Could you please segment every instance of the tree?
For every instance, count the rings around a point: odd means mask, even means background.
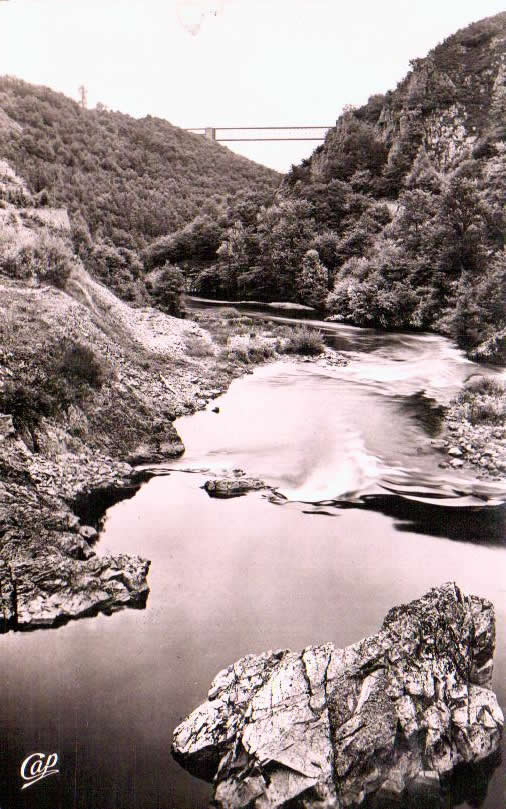
[[[305,253],[301,267],[296,280],[297,290],[300,302],[320,310],[324,309],[328,288],[328,269],[321,263],[317,250],[311,249]]]
[[[377,132],[373,126],[364,120],[359,120],[352,110],[343,115],[336,130],[330,133],[326,141],[327,153],[325,167],[325,176],[327,180],[334,178],[347,181],[358,171],[368,170],[372,177],[380,176],[387,159],[388,151],[382,140],[378,137]]]
[[[246,231],[242,223],[239,219],[227,232],[227,237],[221,244],[217,251],[220,261],[227,297],[233,298],[237,295],[238,283],[238,276],[248,268],[248,251],[247,246]]]
[[[442,186],[442,178],[430,160],[424,147],[421,146],[409,172],[404,179],[404,185],[410,189],[416,189],[435,194],[440,193]]]
[[[259,239],[259,261],[264,271],[265,293],[282,297],[287,300],[295,300],[297,296],[296,276],[304,255],[315,234],[311,208],[308,202],[303,200],[290,200],[260,211],[257,231]]]
[[[334,232],[330,230],[325,230],[313,239],[310,246],[312,249],[316,250],[322,261],[328,270],[328,289],[332,289],[332,283],[334,279],[335,273],[341,261],[339,250],[339,236]]]
[[[157,307],[169,314],[178,317],[184,317],[184,308],[183,297],[185,290],[185,281],[184,276],[179,267],[167,263],[158,271],[157,276],[152,286],[152,294],[155,300]]]
[[[446,326],[450,333],[460,346],[464,348],[476,347],[479,343],[492,338],[506,328],[506,318],[504,304],[506,297],[506,248],[493,257],[486,272],[478,276],[470,273],[463,273],[456,287],[454,300],[446,315]]]

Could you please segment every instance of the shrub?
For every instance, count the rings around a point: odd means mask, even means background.
[[[24,245],[15,255],[12,262],[13,275],[19,278],[32,278],[37,281],[47,283],[60,289],[64,288],[73,266],[75,259],[70,249],[63,240],[57,237],[44,234],[31,244]]]
[[[462,405],[466,417],[473,425],[486,423],[493,424],[501,424],[506,414],[505,389],[503,382],[499,379],[492,377],[477,376],[470,379],[459,395],[457,401]]]
[[[86,396],[91,388],[100,388],[105,375],[102,364],[91,349],[78,343],[72,344],[65,348],[51,343],[39,346],[37,353],[21,355],[17,379],[7,381],[0,393],[0,411],[12,415],[16,429],[26,428],[31,431],[39,424],[41,417],[56,417],[73,405],[78,405]]]
[[[104,370],[99,360],[90,347],[76,343],[66,348],[59,365],[59,370],[68,380],[72,381],[83,382],[94,388],[100,388],[103,382],[104,376]]]
[[[231,359],[235,359],[246,364],[249,364],[250,360],[249,352],[247,348],[238,346],[240,347],[236,347],[229,352],[229,356]]]
[[[214,355],[214,350],[212,345],[201,337],[193,334],[187,334],[185,338],[185,342],[188,354],[192,357],[206,357]]]
[[[468,352],[468,356],[473,360],[479,362],[487,362],[502,365],[506,365],[506,330],[504,329],[497,334],[490,337],[482,342],[474,349]]]
[[[469,419],[473,425],[486,423],[497,424],[503,424],[506,413],[506,408],[503,402],[491,397],[472,403],[469,410]]]
[[[41,417],[51,415],[55,404],[54,399],[45,391],[37,386],[21,381],[16,382],[8,381],[0,392],[0,412],[12,415],[14,426],[18,430],[26,426],[30,429],[37,425]]]
[[[324,349],[324,345],[321,333],[306,326],[295,328],[284,349],[285,353],[293,353],[303,355],[319,355]]]
[[[471,395],[482,394],[499,396],[504,394],[504,385],[502,381],[494,377],[474,376],[469,379],[465,386],[464,391],[460,394],[461,398],[465,400]]]
[[[272,348],[268,344],[262,343],[253,343],[248,348],[248,354],[250,361],[255,362],[261,362],[273,356],[274,352]]]
[[[225,307],[219,310],[219,314],[222,318],[230,320],[235,319],[240,317],[240,312],[236,308],[232,307]]]
[[[166,263],[162,268],[153,284],[153,290],[152,294],[156,302],[157,307],[168,314],[177,317],[185,317],[185,311],[183,301],[183,297],[185,289],[185,280],[182,271],[176,266]]]

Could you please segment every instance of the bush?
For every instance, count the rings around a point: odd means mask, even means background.
[[[324,349],[324,345],[321,333],[306,326],[302,326],[295,329],[290,337],[284,349],[285,353],[293,353],[303,355],[319,355]]]
[[[506,413],[506,408],[503,402],[491,397],[487,397],[487,399],[472,403],[469,410],[469,420],[474,425],[486,423],[493,424],[503,424]]]
[[[158,308],[172,316],[184,318],[185,312],[183,301],[183,297],[185,289],[185,280],[182,271],[176,266],[166,263],[162,268],[152,285],[153,289],[152,294]]]
[[[272,348],[268,344],[257,343],[251,344],[248,348],[248,355],[251,362],[261,362],[273,356],[274,352]]]
[[[187,334],[185,338],[185,342],[188,354],[192,357],[198,358],[212,356],[214,355],[214,351],[213,346],[201,337],[193,334]]]
[[[499,365],[506,365],[506,330],[504,329],[497,334],[485,340],[472,350],[468,351],[469,358],[475,361],[493,363]]]
[[[83,382],[94,388],[100,388],[103,382],[104,376],[104,371],[99,359],[98,359],[90,347],[77,343],[70,346],[65,350],[59,366],[59,370],[67,379],[72,381]]]
[[[24,245],[18,250],[11,263],[12,272],[16,278],[27,278],[31,277],[36,281],[49,284],[61,289],[64,287],[72,269],[75,259],[71,250],[61,238],[44,234],[31,244]]]
[[[236,308],[232,307],[225,307],[218,311],[219,316],[225,319],[229,320],[236,319],[240,317],[240,312]]]
[[[505,390],[503,382],[499,379],[492,377],[477,376],[471,378],[459,395],[457,400],[463,407],[466,418],[474,425],[487,423],[492,424],[502,424],[506,413]]]
[[[26,426],[30,429],[37,425],[41,417],[51,415],[54,410],[55,402],[53,397],[37,386],[31,385],[23,381],[15,382],[7,381],[0,393],[0,412],[11,414],[16,431]]]
[[[236,360],[245,364],[249,364],[250,360],[249,350],[246,347],[238,346],[229,350],[228,354],[229,360]]]
[[[42,417],[56,417],[73,405],[79,404],[86,396],[91,388],[98,388],[102,385],[105,373],[101,363],[90,347],[77,343],[64,348],[54,344],[47,343],[31,356],[27,355],[22,358],[17,380],[8,380],[0,392],[0,412],[12,415],[16,429],[26,428],[30,430],[37,426]]]
[[[459,396],[464,400],[470,396],[479,394],[501,396],[505,393],[504,384],[501,380],[494,377],[474,376],[469,379],[465,386],[464,390]]]

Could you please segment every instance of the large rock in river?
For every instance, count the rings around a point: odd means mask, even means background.
[[[493,604],[474,596],[465,596],[455,584],[445,584],[412,603],[391,609],[378,633],[342,650],[330,643],[294,653],[287,650],[247,656],[216,675],[206,701],[174,730],[173,756],[193,774],[214,782],[216,805],[222,809],[268,809],[275,807],[334,809],[359,805],[373,792],[378,797],[404,796],[428,785],[435,786],[460,763],[482,761],[498,748],[504,717],[490,688],[495,637]]]

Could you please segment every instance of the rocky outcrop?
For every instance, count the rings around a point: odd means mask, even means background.
[[[127,457],[128,463],[132,465],[139,465],[153,463],[161,463],[171,458],[175,458],[180,456],[184,453],[185,449],[184,445],[172,424],[169,424],[165,426],[163,434],[147,438],[135,447]]]
[[[12,416],[8,415],[0,414],[0,441],[3,441],[15,434],[15,431],[13,423]]]
[[[0,630],[12,629],[24,630],[58,625],[69,620],[101,612],[109,613],[126,606],[144,606],[149,590],[146,579],[150,562],[136,556],[117,555],[80,561],[54,554],[30,560],[24,560],[10,563],[0,562]]]
[[[144,606],[148,593],[147,577],[149,562],[136,556],[117,555],[99,557],[93,548],[105,510],[114,503],[134,495],[149,474],[134,471],[130,466],[111,460],[64,455],[60,462],[31,452],[19,438],[10,436],[0,443],[0,596],[0,632],[51,626],[100,611],[108,613],[125,606]]]
[[[458,764],[484,760],[498,748],[504,717],[490,688],[495,637],[494,611],[491,603],[474,596],[465,596],[455,584],[445,584],[412,603],[391,609],[378,633],[342,650],[330,643],[294,653],[287,650],[247,656],[216,675],[206,702],[194,711],[174,732],[173,756],[193,774],[214,782],[216,805],[222,809],[267,809],[276,807],[334,809],[360,805],[367,796],[401,797],[423,787],[436,790]]]

